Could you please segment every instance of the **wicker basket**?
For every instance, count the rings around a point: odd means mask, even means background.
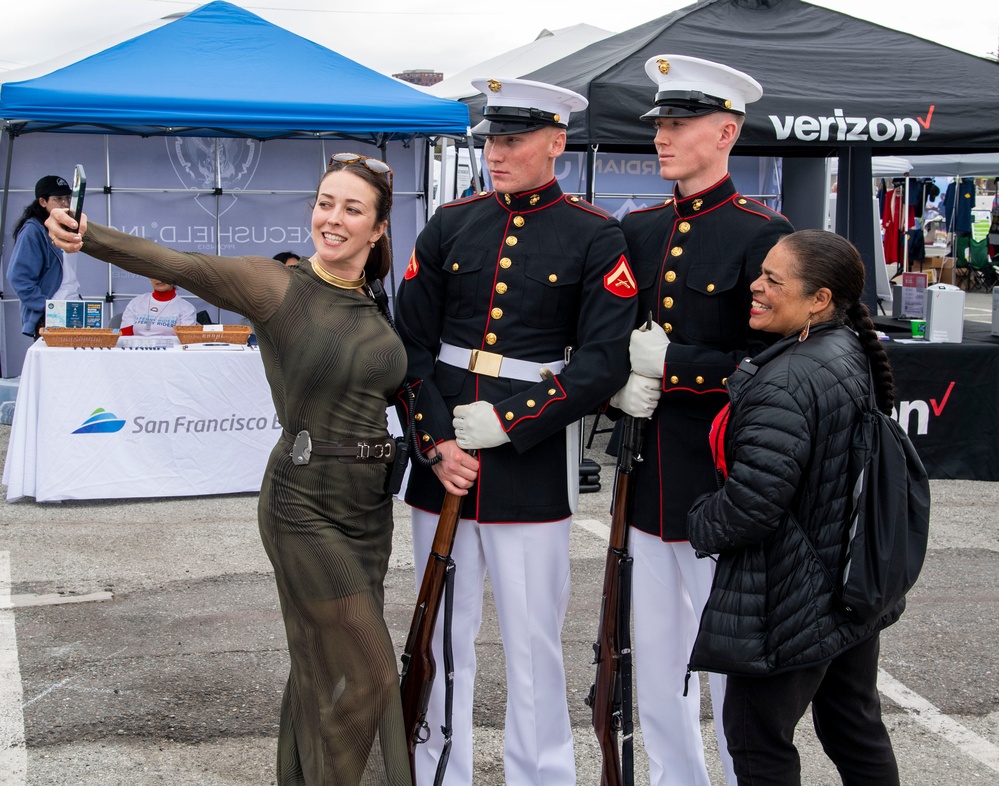
[[[107,328],[41,328],[39,332],[48,347],[81,347],[110,348],[115,346],[121,334],[118,330]]]
[[[205,326],[200,325],[188,326],[178,326],[173,328],[181,344],[205,343],[210,342],[241,344],[246,344],[252,331],[252,327],[240,325],[224,325],[221,330],[205,330]]]

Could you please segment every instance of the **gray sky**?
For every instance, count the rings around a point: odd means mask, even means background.
[[[436,8],[418,0],[352,0],[234,0],[235,4],[382,73],[425,68],[451,74],[534,40],[543,28],[558,29],[582,22],[617,33],[691,4],[694,0],[507,0],[482,3],[440,3]],[[6,0],[0,15],[0,70],[30,66],[135,26],[174,13],[192,10],[203,3],[169,0]],[[935,41],[980,56],[994,55],[999,47],[999,3],[994,0],[812,0],[815,4]]]

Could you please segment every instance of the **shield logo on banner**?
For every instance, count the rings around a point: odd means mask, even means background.
[[[259,164],[260,154],[260,142],[250,139],[195,137],[173,137],[165,139],[170,162],[178,178],[186,189],[202,192],[195,196],[195,202],[211,216],[222,215],[232,207],[238,199],[234,192],[247,189]],[[222,189],[222,195],[215,195],[216,183]]]

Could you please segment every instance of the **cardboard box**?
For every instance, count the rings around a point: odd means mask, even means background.
[[[69,328],[103,328],[103,300],[46,300],[45,307],[45,327],[50,328],[64,327]]]
[[[922,263],[921,268],[922,272],[933,273],[931,283],[955,284],[955,259],[952,257],[927,257]]]
[[[961,343],[963,335],[965,292],[957,287],[944,284],[938,284],[926,288],[926,337],[930,342]]]

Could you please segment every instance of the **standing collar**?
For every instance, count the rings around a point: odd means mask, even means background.
[[[689,196],[681,195],[678,185],[674,187],[674,195],[673,200],[676,213],[682,218],[690,218],[705,213],[731,199],[737,193],[730,175],[726,175],[722,180],[705,190]]]
[[[501,205],[512,212],[526,212],[541,209],[549,206],[560,200],[563,194],[557,180],[553,178],[549,183],[537,189],[518,193],[495,192],[496,198]]]

